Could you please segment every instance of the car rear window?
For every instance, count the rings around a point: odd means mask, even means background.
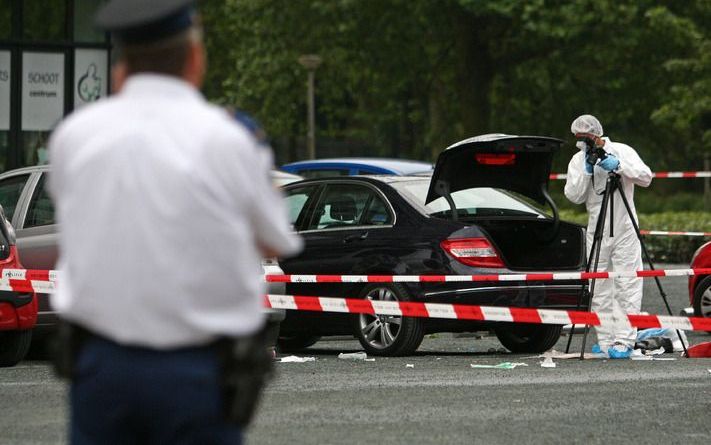
[[[542,212],[502,190],[491,188],[472,188],[454,192],[452,196],[459,216],[483,217],[492,216],[533,216],[541,218],[545,217]],[[429,187],[429,181],[408,181],[406,182],[395,182],[390,184],[412,202],[418,205],[428,215],[439,217],[447,216],[450,212],[450,206],[442,196],[425,205],[425,200]]]

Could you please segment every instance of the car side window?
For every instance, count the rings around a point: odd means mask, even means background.
[[[0,203],[3,207],[6,216],[9,221],[12,221],[13,216],[17,206],[19,199],[26,184],[30,176],[28,173],[24,175],[19,175],[10,177],[0,181]]]
[[[318,187],[314,185],[309,186],[297,187],[285,191],[285,201],[287,206],[290,224],[297,230],[305,216],[305,212],[307,208],[306,204],[316,191]]]
[[[45,172],[40,179],[29,204],[27,214],[25,220],[24,228],[34,227],[55,224],[55,215],[54,206],[47,190],[46,183],[47,174]]]
[[[344,228],[354,226],[383,225],[391,223],[392,219],[382,198],[369,188],[364,186],[352,184],[334,184],[329,185],[316,207],[309,229],[323,229]]]
[[[381,197],[373,193],[373,198],[370,202],[362,220],[362,225],[391,225],[393,222],[392,216],[389,211],[385,203]]]

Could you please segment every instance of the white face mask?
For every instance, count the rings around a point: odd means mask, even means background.
[[[576,142],[576,147],[580,149],[581,150],[586,150],[587,146],[587,144],[583,141],[581,140]]]

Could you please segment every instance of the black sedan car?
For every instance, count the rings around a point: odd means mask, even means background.
[[[583,227],[559,220],[556,207],[547,190],[552,157],[563,141],[550,138],[497,135],[474,137],[451,146],[440,155],[433,176],[364,176],[312,179],[289,184],[285,189],[292,224],[305,240],[305,249],[299,256],[279,261],[286,274],[464,275],[556,271],[581,271],[585,263],[585,233]],[[304,347],[314,343],[320,336],[354,334],[368,353],[376,355],[406,355],[416,350],[427,333],[493,330],[504,346],[515,352],[540,352],[551,348],[559,338],[562,326],[480,322],[420,318],[289,311],[281,327],[281,349]],[[585,282],[572,280],[544,282],[364,283],[287,284],[287,294],[348,297],[368,299],[524,307],[575,308],[586,287]]]

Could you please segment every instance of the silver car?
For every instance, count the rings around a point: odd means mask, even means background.
[[[48,165],[40,165],[13,170],[0,174],[0,203],[5,210],[7,218],[15,229],[17,237],[17,246],[22,263],[28,269],[54,270],[58,254],[57,241],[57,227],[54,217],[54,207],[47,190],[47,177],[50,169]],[[55,327],[58,321],[56,315],[49,306],[48,294],[38,294],[39,311],[36,330],[40,335]],[[300,176],[276,171],[272,173],[275,185],[281,185],[301,179]],[[277,327],[272,335],[275,342],[279,322],[284,319],[285,311],[268,309],[269,322]],[[270,274],[281,273],[277,261],[272,259],[264,259],[263,268]],[[284,283],[270,283],[268,292],[274,294],[284,294]]]

